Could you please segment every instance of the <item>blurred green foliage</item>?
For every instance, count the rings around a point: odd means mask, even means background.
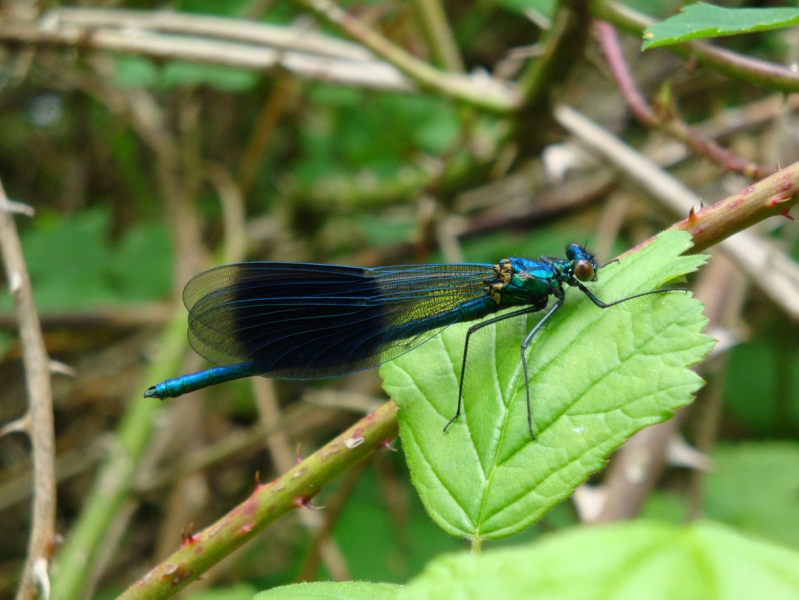
[[[161,67],[151,60],[134,56],[123,56],[116,59],[115,84],[121,88],[144,88],[157,89],[165,91],[186,86],[208,85],[221,91],[233,93],[246,93],[258,84],[260,77],[251,71],[216,65],[199,64],[179,61],[169,61]]]
[[[297,179],[307,184],[320,178],[349,173],[354,175],[366,168],[376,178],[396,175],[400,168],[426,155],[437,156],[444,152],[454,140],[459,128],[456,107],[442,99],[422,96],[378,94],[367,91],[320,85],[310,89],[307,99],[307,118],[302,121],[298,139],[301,146],[301,154],[290,170]]]
[[[168,297],[172,284],[171,261],[171,245],[166,228],[158,223],[133,225],[117,241],[111,240],[109,211],[97,207],[66,217],[50,212],[40,213],[35,220],[36,227],[26,232],[21,238],[38,308],[43,312],[64,312],[154,301]],[[5,295],[0,306],[7,311],[11,308],[11,298]]]
[[[728,372],[725,381],[724,401],[728,417],[738,422],[742,428],[762,436],[790,437],[795,439],[799,433],[799,340],[793,327],[785,328],[783,324],[775,321],[760,331],[750,340],[731,350]]]
[[[799,550],[799,444],[794,440],[781,442],[766,441],[735,444],[720,444],[714,451],[712,457],[716,464],[714,469],[706,478],[703,507],[708,517],[724,522],[740,530]]]
[[[359,481],[337,522],[333,535],[342,551],[348,557],[347,564],[353,579],[402,583],[421,571],[425,563],[438,554],[463,549],[465,543],[447,535],[428,518],[417,495],[406,481],[401,488],[402,496],[392,495],[391,501],[394,507],[387,506],[381,490],[381,485],[373,469],[369,469]],[[407,469],[392,460],[404,480],[407,475]],[[322,569],[319,579],[327,579],[331,575]]]

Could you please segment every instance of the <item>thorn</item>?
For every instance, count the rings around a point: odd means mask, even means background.
[[[50,541],[44,547],[44,553],[48,560],[51,559],[57,548],[63,541],[60,535],[55,532]]]
[[[78,372],[72,367],[63,362],[51,359],[49,362],[49,369],[51,373],[64,375],[75,378]]]
[[[267,483],[263,483],[260,478],[260,472],[256,471],[254,479],[255,485],[253,492],[253,494],[257,493],[272,484],[272,482]]]
[[[0,205],[0,207],[5,212],[11,214],[19,214],[31,217],[35,216],[35,210],[30,205],[8,199]]]
[[[196,536],[192,532],[193,524],[189,524],[187,530],[181,533],[181,547],[185,547],[194,544],[197,540]]]
[[[300,454],[300,448],[301,444],[299,442],[296,447],[295,456],[295,464],[300,464],[302,461]]]
[[[22,285],[22,279],[19,273],[15,271],[9,273],[7,278],[8,280],[8,287],[11,294],[14,295],[19,291]]]
[[[701,452],[686,442],[683,437],[676,435],[669,441],[666,456],[668,462],[673,465],[689,468],[705,472],[713,470],[716,464],[705,453]]]
[[[389,439],[384,440],[378,445],[381,447],[393,452],[397,452],[397,449],[392,446],[393,438],[389,438]]]
[[[33,573],[35,578],[42,593],[43,600],[49,600],[50,596],[50,583],[49,576],[47,571],[48,567],[48,561],[44,558],[38,558],[33,565]]]
[[[593,486],[586,484],[582,484],[575,489],[572,499],[581,521],[585,523],[595,522],[601,513],[605,506],[607,501],[607,492],[603,486]]]
[[[307,496],[302,495],[294,498],[293,503],[296,507],[301,508],[305,508],[311,510],[321,510],[327,507],[323,506],[316,506],[312,504],[310,500]]]
[[[734,329],[718,326],[711,326],[706,331],[706,333],[716,339],[717,343],[711,351],[709,358],[721,355],[728,351],[742,341],[742,335]]]
[[[796,220],[790,213],[790,209],[784,209],[780,214],[788,219],[792,221],[796,221]]]
[[[4,426],[0,428],[0,438],[6,435],[17,432],[25,433],[29,433],[30,429],[30,417],[28,412],[25,415],[8,423]]]

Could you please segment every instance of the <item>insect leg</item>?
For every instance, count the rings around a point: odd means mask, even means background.
[[[532,339],[541,329],[548,320],[563,306],[565,297],[561,289],[561,294],[559,295],[556,303],[544,316],[526,336],[521,346],[521,357],[525,382],[527,417],[528,427],[532,440],[537,439],[533,431],[532,422],[528,369],[526,355],[526,351]]]
[[[680,291],[687,292],[688,290],[684,288],[677,288],[653,290],[636,294],[634,295],[606,303],[597,298],[590,290],[579,281],[575,279],[569,282],[569,285],[576,285],[594,304],[600,308],[605,309],[636,298],[653,294],[676,292]]]
[[[518,316],[533,313],[541,310],[546,305],[535,304],[516,311],[495,317],[472,326],[467,332],[465,340],[461,374],[460,375],[458,401],[455,415],[448,421],[443,430],[446,432],[448,428],[460,415],[462,404],[462,396],[464,377],[469,343],[471,335],[477,331],[489,325]]]

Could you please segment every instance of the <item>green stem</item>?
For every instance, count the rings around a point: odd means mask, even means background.
[[[439,0],[415,0],[415,5],[427,39],[438,66],[452,72],[464,72],[465,68],[456,44],[452,31],[449,26],[444,9]]]
[[[687,218],[671,226],[670,229],[680,229],[692,234],[694,242],[691,252],[700,252],[749,227],[770,217],[782,215],[790,218],[789,211],[799,200],[799,163],[795,163],[774,174],[712,205],[691,212]]]
[[[128,499],[134,483],[134,475],[144,454],[158,420],[157,416],[167,405],[161,402],[143,398],[140,389],[129,400],[127,410],[123,416],[111,451],[100,470],[93,488],[87,496],[80,516],[67,537],[67,541],[56,554],[54,562],[51,599],[56,600],[69,600],[86,598],[85,588],[92,572],[86,565],[93,565],[102,546],[102,541],[123,504]],[[149,368],[146,375],[146,381],[161,381],[178,371],[186,351],[185,329],[186,325],[185,314],[182,307],[175,314],[163,334],[161,355]]]
[[[478,556],[481,554],[482,546],[482,537],[477,536],[471,539],[471,550],[472,554]]]

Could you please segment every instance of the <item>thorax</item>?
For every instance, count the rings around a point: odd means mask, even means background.
[[[516,257],[509,257],[494,265],[494,276],[486,279],[484,288],[491,298],[500,306],[530,304],[545,302],[547,297],[563,286],[560,279],[560,261],[547,262],[542,260],[534,260]]]

